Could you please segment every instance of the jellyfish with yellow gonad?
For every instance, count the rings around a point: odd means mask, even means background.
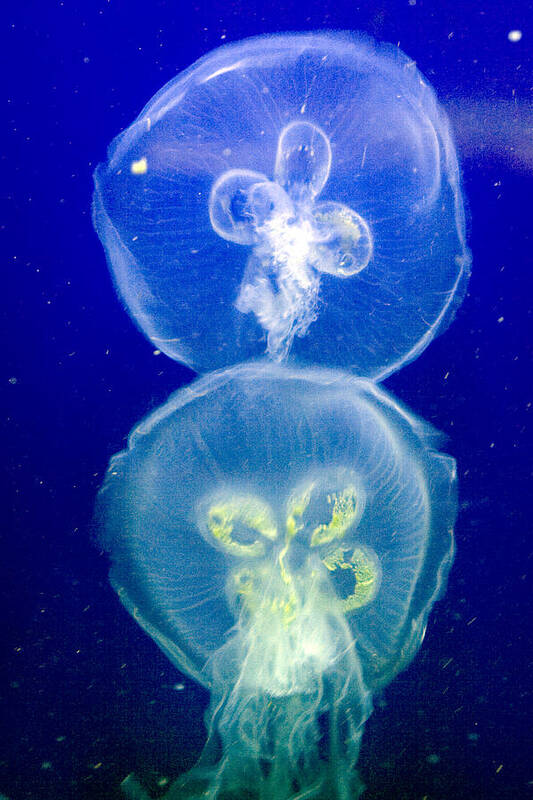
[[[213,762],[207,757],[169,790],[168,798],[354,798],[362,788],[355,769],[364,723],[371,711],[372,695],[410,661],[423,639],[428,612],[443,589],[453,550],[451,533],[455,514],[454,461],[436,451],[436,433],[371,382],[324,370],[292,370],[265,364],[236,367],[204,378],[177,393],[131,433],[128,449],[114,457],[98,501],[105,544],[112,557],[112,581],[123,603],[176,665],[209,688],[211,699],[207,720],[210,742],[215,742],[221,758]]]

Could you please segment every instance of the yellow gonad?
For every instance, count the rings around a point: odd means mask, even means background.
[[[367,547],[357,546],[353,551],[349,559],[345,560],[344,553],[349,552],[349,548],[338,548],[323,559],[324,564],[333,574],[339,569],[348,571],[353,577],[354,582],[353,591],[345,597],[340,599],[342,609],[346,614],[362,607],[374,599],[379,587],[381,572],[377,555],[374,551]]]
[[[235,496],[211,506],[208,512],[208,528],[213,536],[227,552],[237,556],[250,556],[255,557],[263,555],[265,551],[264,542],[258,539],[247,541],[240,541],[233,536],[236,525],[240,523],[244,528],[256,532],[270,540],[274,540],[277,536],[277,531],[271,510],[266,503],[250,495]]]
[[[343,538],[347,530],[352,526],[358,515],[358,505],[356,491],[354,486],[348,486],[340,493],[333,493],[328,495],[327,499],[328,505],[333,505],[331,519],[329,523],[320,525],[314,529],[311,538],[311,546],[317,546],[329,543],[335,540]]]
[[[273,512],[266,502],[252,495],[234,495],[213,504],[207,511],[207,529],[227,553],[239,558],[262,559],[259,563],[239,569],[232,574],[230,591],[239,597],[245,612],[254,615],[261,608],[279,617],[282,624],[287,627],[297,618],[299,603],[298,574],[294,575],[288,565],[293,540],[297,538],[300,545],[324,549],[333,542],[343,539],[361,515],[361,501],[354,485],[350,485],[320,493],[320,481],[315,480],[294,491],[288,499],[284,542],[276,554],[269,555],[264,539],[257,538],[256,533],[273,543],[278,536]],[[347,547],[338,547],[322,556],[322,563],[334,577],[349,577],[349,581],[334,581],[341,611],[348,614],[373,600],[379,587],[381,571],[376,553],[367,546],[351,544]],[[322,493],[329,521],[313,526],[309,507],[312,501],[318,502]]]

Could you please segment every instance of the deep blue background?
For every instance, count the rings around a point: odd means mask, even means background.
[[[122,447],[130,427],[192,375],[153,350],[132,325],[116,298],[90,218],[91,174],[112,138],[133,119],[156,90],[199,56],[223,42],[270,31],[331,28],[357,29],[401,45],[433,83],[455,122],[470,212],[469,239],[475,261],[469,293],[450,330],[386,385],[416,412],[450,435],[449,451],[458,458],[461,502],[457,531],[457,556],[446,597],[433,612],[424,645],[413,665],[384,692],[368,725],[360,766],[369,787],[367,800],[432,800],[533,797],[532,676],[532,373],[533,13],[532,3],[460,2],[255,2],[71,0],[20,2],[5,11],[2,76],[8,87],[8,125],[2,147],[6,219],[2,258],[2,416],[5,459],[0,586],[3,654],[0,706],[0,790],[12,800],[89,800],[119,797],[118,782],[133,768],[152,784],[191,765],[203,741],[204,692],[177,673],[119,605],[107,582],[107,560],[90,542],[92,503],[110,455]],[[522,42],[510,43],[506,34],[515,27],[523,31]]]

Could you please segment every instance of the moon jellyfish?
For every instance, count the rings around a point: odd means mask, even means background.
[[[158,349],[200,372],[263,356],[279,362],[292,355],[297,362],[349,368],[360,375],[379,380],[415,357],[450,320],[463,295],[469,268],[457,161],[448,122],[427,82],[399,48],[377,44],[362,36],[321,32],[260,37],[213,51],[167,84],[110,147],[107,161],[95,174],[94,220],[119,292],[134,320]]]
[[[423,640],[428,613],[444,589],[453,554],[453,528],[456,512],[455,461],[439,451],[440,437],[376,384],[414,357],[448,324],[464,293],[469,271],[458,164],[447,119],[414,63],[398,50],[355,35],[316,33],[260,37],[213,51],[166,85],[110,147],[107,163],[96,170],[93,218],[119,292],[132,318],[159,350],[199,371],[218,369],[176,393],[132,431],[127,450],[113,457],[97,503],[102,543],[111,557],[111,580],[126,608],[176,665],[210,690],[206,746],[196,767],[175,781],[165,796],[170,800],[352,800],[364,791],[356,767],[364,725],[372,710],[372,696],[410,662]],[[122,784],[129,800],[149,800],[132,775]]]
[[[238,366],[204,377],[174,395],[133,430],[126,450],[113,457],[98,501],[103,540],[112,560],[111,580],[125,606],[175,664],[210,690],[212,700],[207,714],[208,742],[199,764],[168,789],[167,800],[198,798],[280,800],[311,798],[349,800],[364,790],[355,768],[365,721],[371,712],[373,691],[385,685],[412,659],[422,641],[429,611],[443,590],[453,551],[452,529],[456,511],[454,459],[437,452],[438,434],[371,381],[320,368],[300,370],[265,363]],[[149,798],[132,777],[124,783],[130,798]]]

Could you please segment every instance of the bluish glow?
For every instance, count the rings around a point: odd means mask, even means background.
[[[380,379],[416,356],[449,321],[463,294],[469,269],[457,162],[448,123],[431,89],[412,62],[396,48],[377,45],[362,36],[318,33],[261,37],[216,50],[171,81],[149,103],[138,118],[110,147],[108,163],[97,168],[93,217],[118,288],[133,318],[158,349],[202,372],[260,356],[350,368],[361,375]]]

